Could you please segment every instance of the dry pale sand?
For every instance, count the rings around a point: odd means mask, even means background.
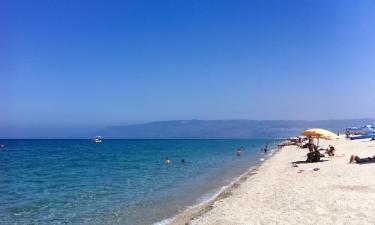
[[[354,154],[365,157],[375,155],[375,141],[363,140],[350,141],[340,138],[339,140],[329,141],[323,141],[323,145],[333,144],[336,148],[336,155],[346,155],[342,157],[322,158],[322,162],[307,164],[303,162],[306,158],[307,150],[291,146],[285,147],[255,170],[244,175],[242,180],[229,189],[214,201],[179,215],[171,224],[190,224],[194,225],[205,224],[219,225],[250,224],[375,224],[375,164],[348,164],[350,155]],[[292,162],[297,162],[299,167],[292,167]],[[309,170],[314,168],[319,168],[318,172]],[[301,173],[297,173],[298,170],[305,170]]]

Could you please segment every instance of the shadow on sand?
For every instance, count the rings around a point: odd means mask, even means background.
[[[312,162],[300,161],[296,161],[290,163],[292,164],[306,164],[317,163],[329,161],[330,160],[321,160],[318,162]]]

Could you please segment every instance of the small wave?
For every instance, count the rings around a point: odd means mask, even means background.
[[[155,223],[152,225],[166,225],[170,223],[170,221],[171,223],[174,217],[172,218],[165,219],[163,220]]]
[[[218,197],[223,191],[231,185],[232,185],[233,181],[230,185],[225,185],[221,187],[220,188],[210,192],[206,194],[205,194],[197,200],[197,204],[189,207],[187,208],[189,209],[202,205],[211,201]]]
[[[234,185],[235,183],[239,181],[241,177],[248,173],[249,170],[251,170],[257,166],[255,165],[256,166],[251,166],[250,168],[240,175],[233,178],[231,182],[227,185],[224,185],[219,188],[204,195],[197,200],[197,203],[187,207],[186,209],[172,217],[163,220],[155,223],[152,225],[166,225],[175,220],[177,216],[186,212],[192,209],[193,208],[199,207],[214,200],[227,189]]]
[[[215,199],[227,188],[232,185],[232,184],[238,180],[238,177],[235,181],[231,182],[231,184],[223,186],[221,188],[206,194],[201,197],[197,200],[197,203],[187,207],[186,209],[174,216],[155,223],[152,225],[166,225],[172,222],[177,216],[190,210],[193,208],[197,207],[202,206],[202,205],[214,200]]]

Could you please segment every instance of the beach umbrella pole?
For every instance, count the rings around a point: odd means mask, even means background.
[[[319,147],[319,143],[320,137],[318,137],[318,140],[317,147]]]

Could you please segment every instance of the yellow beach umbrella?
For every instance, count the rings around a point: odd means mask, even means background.
[[[303,132],[303,135],[311,137],[315,137],[320,138],[332,140],[333,139],[338,138],[338,136],[334,133],[330,131],[324,129],[316,128],[312,128],[314,129],[309,129]]]

